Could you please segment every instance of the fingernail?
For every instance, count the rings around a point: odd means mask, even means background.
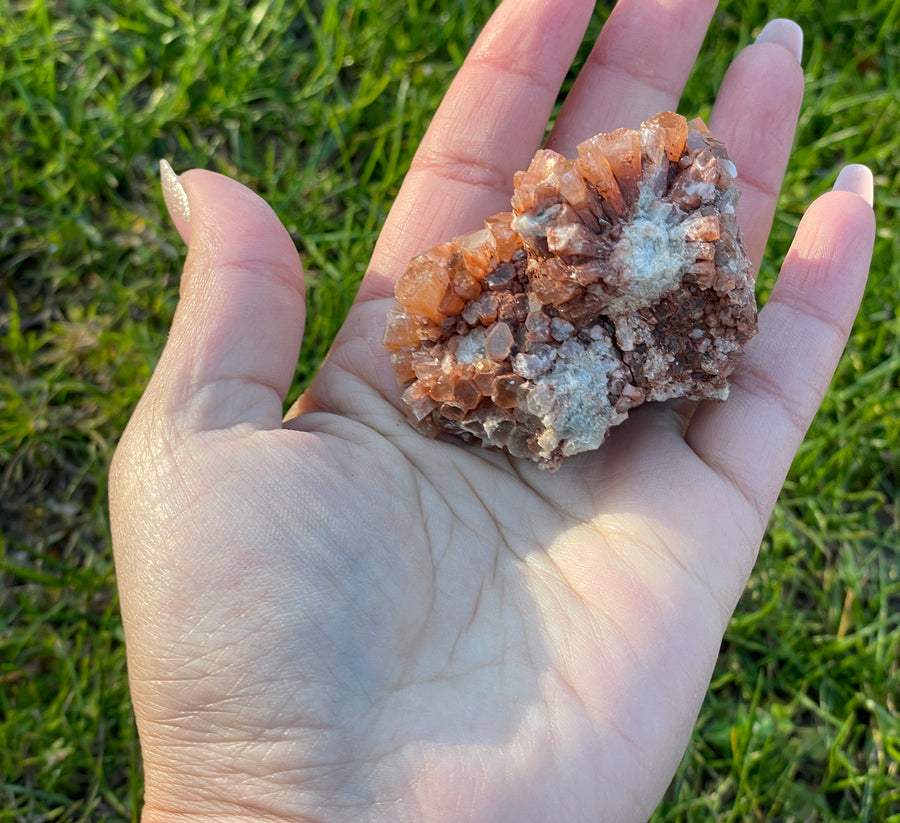
[[[785,18],[778,18],[767,23],[756,39],[756,43],[774,43],[783,47],[793,54],[798,63],[802,63],[803,39],[803,32],[800,26],[792,20]]]
[[[874,181],[872,172],[867,166],[860,164],[849,164],[841,169],[834,184],[833,189],[837,191],[844,191],[854,193],[862,197],[872,207],[874,203]]]
[[[169,213],[179,230],[183,228],[177,224],[182,221],[186,224],[190,224],[190,204],[186,193],[180,181],[168,161],[161,159],[159,165],[161,184],[164,201]]]

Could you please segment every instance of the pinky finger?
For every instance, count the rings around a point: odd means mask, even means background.
[[[846,166],[832,191],[815,200],[804,216],[771,296],[760,315],[759,335],[749,343],[737,370],[732,374],[730,398],[724,404],[702,404],[693,418],[684,438],[698,456],[730,483],[765,523],[797,450],[819,406],[842,353],[863,294],[874,243],[875,223],[872,208],[872,175],[865,166]]]

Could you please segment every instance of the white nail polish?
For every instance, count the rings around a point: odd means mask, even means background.
[[[849,164],[841,169],[833,187],[834,190],[851,192],[860,196],[872,207],[874,202],[874,181],[872,172],[867,166],[860,164]]]
[[[793,54],[798,63],[802,63],[803,41],[803,32],[800,26],[792,20],[785,18],[778,18],[772,20],[765,26],[757,37],[755,43],[774,43],[784,48]]]
[[[159,165],[162,192],[165,203],[172,219],[180,219],[186,223],[190,223],[190,206],[188,198],[179,178],[175,173],[168,161],[161,159]]]

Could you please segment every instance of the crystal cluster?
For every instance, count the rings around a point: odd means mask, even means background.
[[[722,143],[711,136],[703,122],[665,111],[634,129],[621,129],[585,140],[572,160],[550,150],[539,150],[526,171],[516,173],[510,211],[487,218],[482,229],[442,243],[414,258],[396,285],[396,306],[389,312],[385,337],[408,412],[417,429],[430,436],[445,432],[535,461],[543,468],[556,469],[563,457],[600,447],[610,428],[626,420],[629,410],[642,403],[673,398],[726,398],[727,379],[757,323],[753,267],[742,244],[735,214],[735,168]]]

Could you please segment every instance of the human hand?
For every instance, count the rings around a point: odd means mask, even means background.
[[[165,352],[117,451],[111,478],[111,514],[131,680],[146,773],[145,823],[171,820],[486,821],[646,820],[674,772],[696,718],[729,617],[745,584],[784,476],[835,367],[862,293],[874,234],[866,172],[853,167],[809,209],[724,404],[703,403],[689,421],[677,405],[643,406],[599,450],[567,460],[556,475],[478,448],[423,438],[403,421],[392,368],[380,343],[393,285],[412,255],[506,207],[513,171],[524,166],[540,143],[559,88],[594,6],[585,0],[520,0],[503,4],[487,26],[433,121],[379,241],[359,296],[320,374],[281,421],[303,331],[302,270],[289,236],[261,200],[227,178],[195,170],[181,178],[186,200],[171,209],[189,249],[179,306]],[[621,0],[557,120],[548,144],[565,154],[584,138],[674,108],[716,3],[706,0]],[[781,22],[738,56],[724,82],[708,125],[727,144],[740,172],[739,218],[754,261],[762,255],[803,92],[797,29]]]

